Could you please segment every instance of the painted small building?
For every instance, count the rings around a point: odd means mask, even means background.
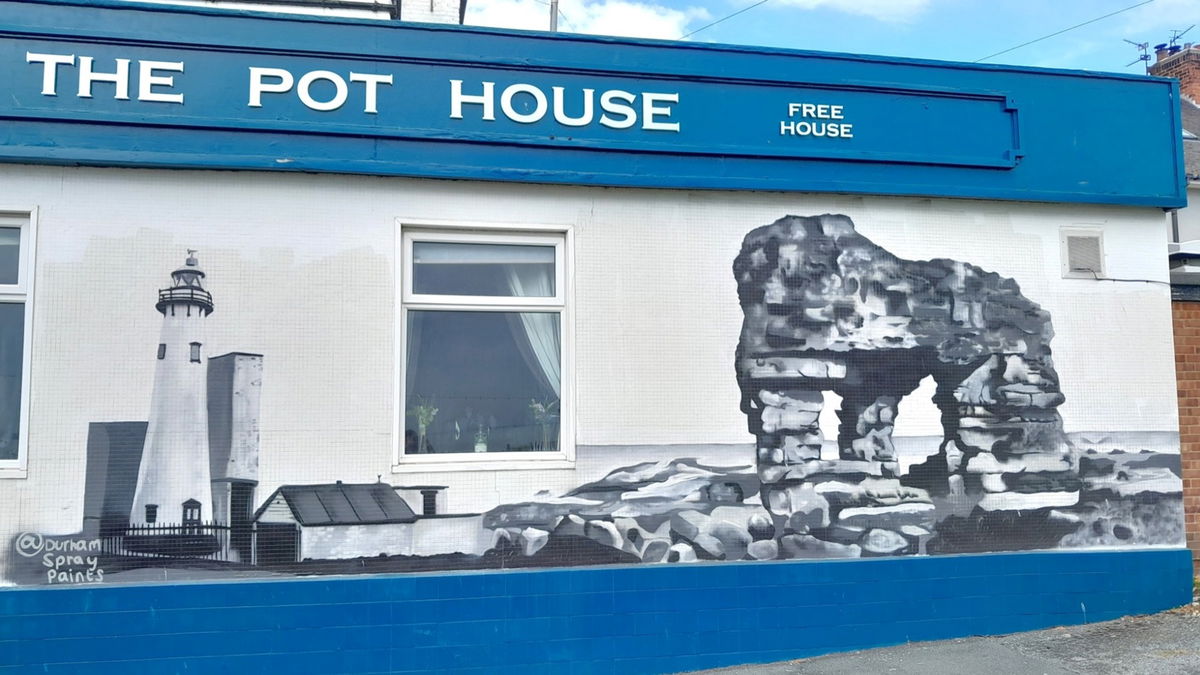
[[[413,511],[391,486],[381,483],[350,486],[339,482],[331,485],[282,486],[264,502],[254,518],[259,530],[259,562],[273,558],[288,562],[302,560],[341,559],[377,555],[412,554],[411,525],[417,518]]]
[[[701,44],[629,40],[90,0],[0,0],[0,529],[1,662],[34,668],[186,670],[674,672],[873,646],[1102,620],[1179,605],[1191,599],[1164,211],[1186,205],[1179,85],[1172,79]],[[1092,116],[1064,115],[1082,99],[1108,102]]]
[[[254,516],[257,553],[256,564],[262,566],[309,561],[335,561],[396,556],[425,558],[448,554],[480,555],[490,548],[491,538],[483,534],[479,514],[416,514],[401,494],[405,490],[382,483],[349,485],[339,482],[325,485],[282,486],[266,499]]]

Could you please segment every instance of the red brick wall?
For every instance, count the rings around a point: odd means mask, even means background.
[[[1184,490],[1185,515],[1188,544],[1192,551],[1194,559],[1200,559],[1200,302],[1177,301],[1172,303],[1178,392],[1179,418]]]
[[[1200,47],[1194,47],[1151,65],[1149,69],[1150,74],[1162,77],[1177,78],[1180,82],[1180,88],[1182,93],[1194,101],[1200,101]]]

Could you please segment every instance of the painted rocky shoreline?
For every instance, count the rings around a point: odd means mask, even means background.
[[[716,467],[685,459],[640,464],[615,470],[600,480],[559,495],[498,507],[485,514],[484,525],[494,531],[494,550],[520,550],[524,556],[534,556],[559,537],[583,537],[648,563],[706,560],[748,560],[842,558],[1113,545],[1166,545],[1183,543],[1182,527],[1162,529],[1164,524],[1181,522],[1164,514],[1183,510],[1178,455],[1150,452],[1101,454],[1093,449],[1081,453],[1081,498],[1077,504],[1020,511],[987,511],[978,505],[989,493],[982,491],[956,495],[936,495],[898,479],[867,478],[850,472],[832,473],[796,496],[790,517],[773,516],[762,504],[761,487],[754,466]]]
[[[1184,545],[1179,454],[1157,451],[1178,443],[1174,433],[1160,439],[1144,434],[1068,434],[1079,457],[1081,496],[1076,505],[1023,512],[1018,517],[1009,512],[990,513],[977,508],[983,492],[952,495],[929,490],[917,452],[934,452],[941,439],[934,437],[896,438],[903,468],[900,478],[864,480],[851,485],[839,473],[814,486],[803,511],[784,519],[771,515],[762,504],[761,483],[754,465],[717,466],[711,455],[704,462],[689,458],[661,459],[613,470],[594,481],[561,494],[543,493],[528,501],[498,506],[483,515],[483,525],[491,531],[493,545],[483,555],[379,556],[340,560],[311,560],[259,567],[216,561],[108,556],[101,562],[113,582],[144,579],[146,575],[201,574],[224,578],[286,575],[398,573],[595,565],[874,557],[1040,549]]]

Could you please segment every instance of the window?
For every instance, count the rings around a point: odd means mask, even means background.
[[[398,359],[401,373],[398,384],[397,471],[413,466],[429,470],[437,463],[508,468],[557,461],[568,467],[573,457],[570,429],[568,352],[567,232],[403,228],[399,239],[401,260],[399,330],[402,340]]]
[[[158,360],[162,360],[165,358],[166,350],[166,345],[161,343],[158,345],[157,356]]]
[[[145,504],[145,520],[147,524],[154,524],[157,519],[157,510],[158,506],[155,504]]]
[[[190,342],[190,362],[197,363],[201,363],[201,343],[197,342]]]
[[[201,503],[194,499],[188,499],[182,503],[182,519],[181,521],[183,525],[198,525],[200,522],[200,517]]]
[[[35,212],[31,210],[19,211],[0,211],[0,477],[22,477],[26,475],[31,325],[31,306],[33,278]]]

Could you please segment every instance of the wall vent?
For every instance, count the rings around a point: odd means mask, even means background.
[[[1061,243],[1063,263],[1062,270],[1064,278],[1096,279],[1105,277],[1102,233],[1098,230],[1089,230],[1074,229],[1061,231]]]

